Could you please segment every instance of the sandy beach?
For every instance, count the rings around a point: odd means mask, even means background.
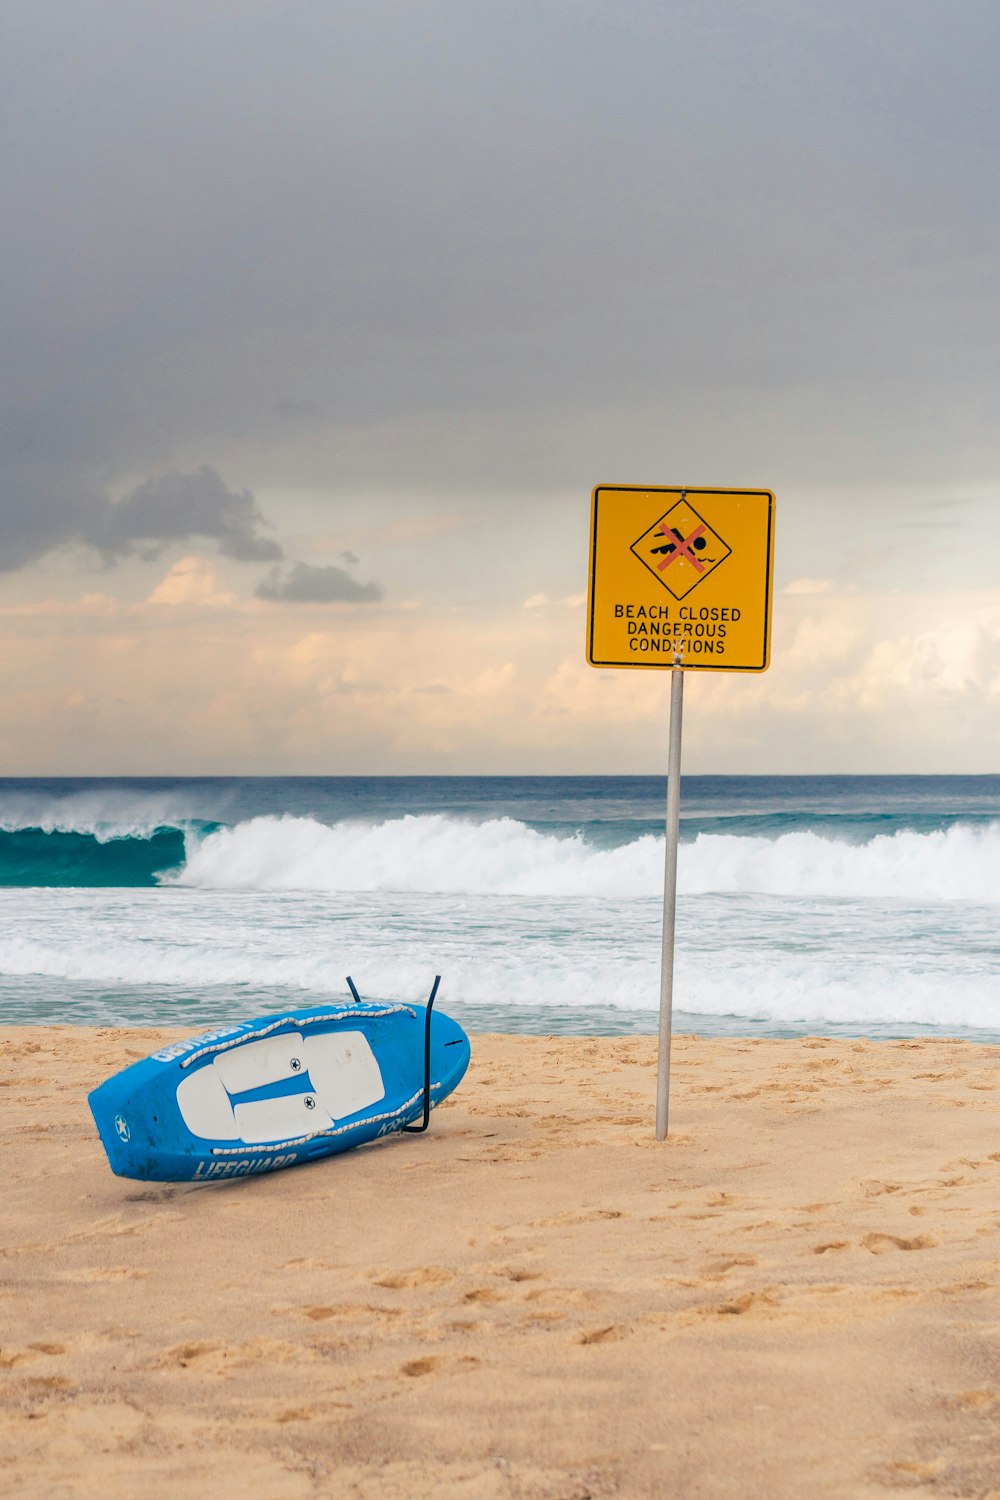
[[[431,1131],[268,1177],[208,1186],[142,1184],[111,1175],[87,1112],[86,1090],[176,1032],[14,1026],[1,1030],[3,1162],[0,1458],[6,1495],[47,1497],[349,1497],[564,1500],[606,1497],[1000,1496],[1000,1111],[1000,1048],[953,1042],[675,1040],[671,1139],[662,1147],[652,1140],[655,1040],[476,1036],[468,1079],[433,1117]]]

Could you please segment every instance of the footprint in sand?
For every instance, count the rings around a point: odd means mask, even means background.
[[[894,1487],[910,1481],[920,1485],[933,1480],[940,1472],[942,1463],[935,1461],[930,1463],[912,1460],[898,1460],[885,1465],[885,1478],[881,1481]]]
[[[32,1358],[28,1350],[0,1349],[0,1370],[10,1370],[23,1361]]]
[[[574,1342],[581,1345],[592,1345],[617,1341],[625,1336],[626,1330],[622,1325],[613,1324],[595,1329],[578,1333],[574,1338]]]
[[[996,1392],[990,1389],[975,1389],[957,1393],[950,1397],[945,1398],[943,1404],[948,1409],[959,1409],[971,1407],[984,1407],[991,1406],[997,1403],[999,1398]]]
[[[775,1304],[775,1298],[772,1293],[765,1291],[759,1292],[750,1292],[721,1305],[717,1310],[720,1315],[741,1315],[752,1310],[764,1310],[769,1309]]]
[[[420,1267],[409,1270],[397,1272],[371,1272],[368,1277],[374,1284],[387,1289],[403,1289],[419,1287],[443,1285],[455,1279],[455,1271],[442,1267]]]
[[[713,1279],[719,1279],[735,1268],[756,1266],[758,1262],[757,1257],[750,1255],[736,1255],[725,1259],[707,1264],[702,1271],[703,1276]]]
[[[883,1233],[872,1232],[864,1236],[859,1243],[873,1254],[885,1253],[893,1250],[912,1251],[935,1247],[937,1243],[932,1237],[926,1235],[906,1238]]]
[[[335,1319],[348,1320],[368,1320],[373,1317],[394,1318],[402,1316],[402,1309],[368,1304],[335,1304],[307,1306],[296,1309],[297,1315],[310,1321],[319,1322]],[[285,1309],[275,1309],[276,1312],[284,1313]]]
[[[400,1368],[400,1373],[409,1378],[416,1378],[442,1370],[448,1362],[437,1356],[422,1356],[406,1362]],[[481,1363],[479,1359],[474,1356],[463,1356],[456,1360],[451,1362],[455,1368],[468,1369]]]
[[[555,1303],[565,1307],[584,1307],[598,1304],[605,1300],[601,1292],[577,1287],[569,1288],[546,1286],[533,1288],[526,1293],[524,1299],[526,1303],[536,1304],[542,1302],[549,1304]]]
[[[859,1180],[859,1185],[866,1197],[877,1197],[882,1195],[895,1193],[901,1189],[902,1184],[894,1182],[874,1179]]]
[[[194,1369],[202,1373],[221,1375],[262,1363],[279,1365],[316,1359],[314,1351],[302,1346],[266,1339],[257,1339],[241,1344],[228,1344],[217,1341],[191,1341],[166,1349],[151,1363],[151,1367],[165,1370]]]
[[[595,1209],[568,1210],[556,1216],[533,1222],[533,1227],[557,1227],[587,1223],[602,1220],[613,1220],[630,1217],[624,1211],[610,1208],[593,1208]]]
[[[776,1297],[772,1289],[765,1288],[758,1291],[747,1292],[724,1303],[699,1308],[694,1310],[696,1317],[740,1316],[752,1311],[770,1313],[775,1306]]]
[[[156,1363],[159,1368],[172,1367],[186,1368],[200,1361],[224,1353],[225,1346],[216,1342],[204,1341],[193,1341],[167,1349]]]

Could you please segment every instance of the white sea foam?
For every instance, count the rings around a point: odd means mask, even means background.
[[[681,848],[679,859],[681,889],[690,892],[738,892],[793,896],[871,899],[895,898],[916,901],[1000,902],[1000,824],[994,823],[982,828],[954,824],[946,830],[924,833],[903,830],[855,845],[806,831],[787,833],[775,839],[702,834],[691,846]]]
[[[67,997],[67,1021],[80,987],[105,985],[126,999],[111,1004],[141,1003],[140,990],[162,987],[196,997],[211,1020],[214,987],[244,987],[249,998],[237,1006],[239,1015],[294,1000],[297,989],[307,1004],[346,994],[347,971],[369,997],[421,1000],[435,972],[444,974],[443,1004],[528,1007],[536,1013],[567,1006],[605,1016],[610,1009],[653,1011],[658,997],[659,929],[657,903],[580,898],[520,902],[507,898],[397,896],[390,906],[379,896],[249,895],[175,890],[167,900],[153,892],[123,892],[109,905],[105,893],[0,891],[0,976],[41,981]],[[831,925],[824,902],[800,907],[794,945],[785,945],[791,923],[785,901],[765,916],[758,897],[692,896],[681,901],[674,1004],[682,1012],[780,1025],[929,1025],[1000,1030],[1000,988],[986,943],[992,928],[988,912],[957,911],[954,925],[942,931],[919,920],[918,908],[901,908],[893,918],[860,911],[843,930]]]
[[[329,826],[307,818],[259,817],[199,839],[189,834],[186,864],[166,881],[200,889],[460,893],[477,895],[653,897],[662,887],[663,839],[647,835],[623,847],[601,850],[587,844],[582,836],[560,837],[540,833],[508,817],[477,823],[436,814],[373,823],[347,822]],[[1000,823],[981,828],[959,825],[931,834],[902,831],[854,845],[802,830],[774,838],[703,834],[680,847],[679,880],[681,893],[754,893],[792,896],[1000,903]]]

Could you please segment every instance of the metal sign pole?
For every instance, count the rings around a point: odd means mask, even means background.
[[[684,671],[674,668],[671,673],[671,686],[667,793],[665,827],[665,856],[657,1087],[656,1100],[656,1140],[663,1141],[668,1135],[670,1054],[671,1048],[674,950],[679,824],[683,689]]]

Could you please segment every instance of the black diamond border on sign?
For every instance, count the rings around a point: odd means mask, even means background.
[[[652,523],[630,547],[632,553],[664,588],[676,599],[687,597],[705,579],[701,576],[679,597],[668,584],[664,575],[636,550],[640,542],[646,539],[655,527],[665,522],[675,509],[683,503],[702,525],[713,532],[726,550],[725,554],[705,576],[711,576],[732,554],[732,550],[722,537],[696,509],[685,494],[681,494],[671,507],[656,522]]]

